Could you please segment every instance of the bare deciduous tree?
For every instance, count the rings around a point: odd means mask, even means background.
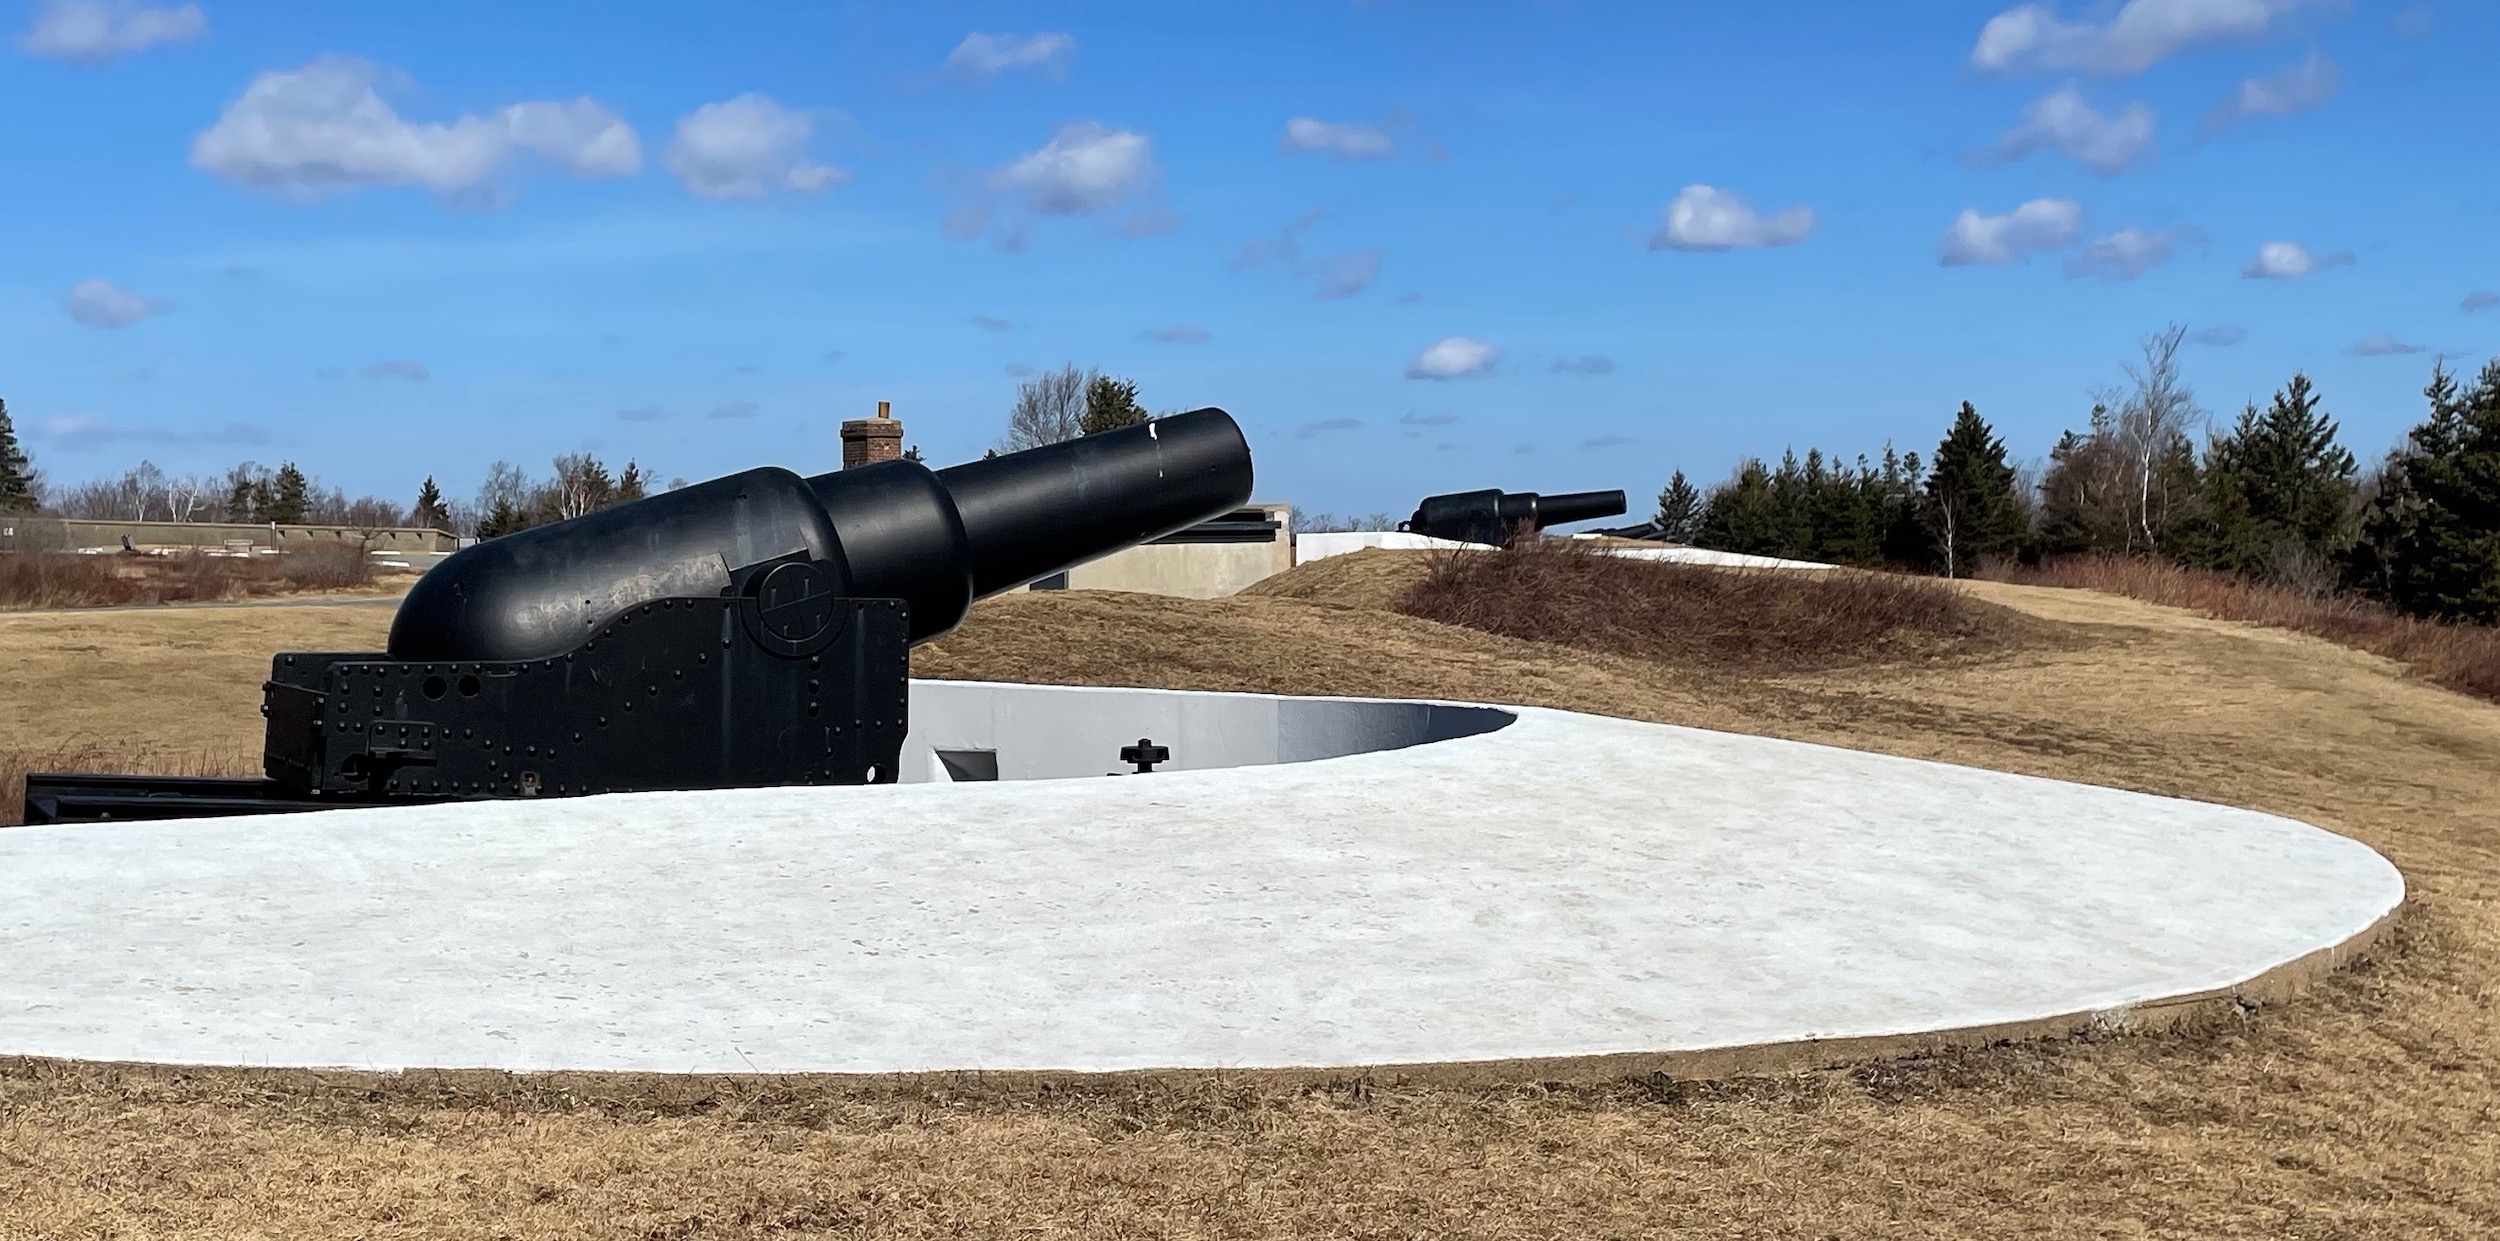
[[[614,482],[607,469],[596,457],[588,453],[572,453],[558,456],[553,460],[555,515],[562,520],[578,517],[607,506],[612,497]]]
[[[1071,364],[1058,370],[1047,372],[1021,383],[1000,451],[1012,452],[1078,438],[1084,433],[1087,388],[1096,373],[1081,372]]]
[[[2178,352],[2188,331],[2185,325],[2175,324],[2142,340],[2142,362],[2124,367],[2131,385],[2127,391],[2106,393],[2102,404],[2116,407],[2113,443],[2123,461],[2130,493],[2128,551],[2141,550],[2152,554],[2161,551],[2161,534],[2172,526],[2182,506],[2194,500],[2192,468],[2183,486],[2175,465],[2183,457],[2193,463],[2192,429],[2201,427],[2207,416],[2179,371]]]
[[[2129,383],[2098,392],[2087,432],[2066,434],[2053,451],[2040,485],[2042,536],[2051,549],[2133,555],[2167,552],[2193,529],[2203,509],[2193,431],[2201,428],[2207,416],[2180,372],[2178,355],[2186,329],[2175,325],[2143,339],[2141,360],[2124,368]]]

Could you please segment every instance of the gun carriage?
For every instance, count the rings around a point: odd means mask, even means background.
[[[259,779],[37,774],[26,782],[26,822],[178,817],[627,791],[893,782],[907,728],[909,649],[955,629],[974,601],[1217,516],[1248,502],[1253,475],[1247,442],[1228,413],[1207,409],[936,471],[898,460],[811,477],[766,466],[568,520],[507,535],[458,551],[419,580],[397,609],[384,652],[277,654],[263,691],[264,773]]]

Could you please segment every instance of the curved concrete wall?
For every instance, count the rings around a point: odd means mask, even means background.
[[[1485,733],[1514,722],[1515,713],[1495,708],[1423,702],[916,680],[910,685],[911,728],[905,742],[900,777],[904,783],[1094,777],[1132,770],[1118,759],[1120,750],[1144,738],[1169,748],[1172,758],[1160,770],[1202,770],[1306,761],[1388,750]]]

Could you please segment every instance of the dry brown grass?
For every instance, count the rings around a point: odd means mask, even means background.
[[[995,599],[919,661],[924,674],[1507,700],[1751,731],[2253,805],[2344,831],[2386,852],[2407,874],[2414,898],[2393,944],[2303,999],[2173,1037],[2087,1038],[1720,1086],[1658,1081],[1466,1090],[1360,1077],[1308,1089],[1190,1077],[1068,1088],[952,1077],[865,1084],[782,1079],[517,1078],[491,1074],[327,1075],[25,1063],[0,1068],[0,1237],[283,1236],[750,1238],[802,1236],[2068,1238],[2491,1238],[2500,1227],[2500,708],[2434,688],[2371,654],[2105,595],[1982,583],[1967,589],[2061,635],[1978,659],[1850,667],[1806,675],[1728,671],[1559,647],[1292,596],[1308,582],[1282,581],[1256,596],[1204,603],[1072,590]],[[259,675],[274,646],[365,647],[388,613],[324,607],[90,617],[92,696],[146,736],[164,705],[143,690],[171,647]],[[68,643],[58,617],[0,618],[0,662],[28,640]],[[281,614],[288,642],[218,636],[212,624]],[[1376,585],[1421,570],[1412,560],[1331,569]],[[0,663],[0,731],[19,691]]]
[[[0,553],[0,610],[83,608],[235,600],[310,592],[355,591],[373,586],[376,576],[369,559],[360,549],[343,543],[313,543],[278,557],[214,556],[189,552],[170,555],[89,555],[36,552]]]
[[[2418,620],[2361,598],[2299,591],[2214,571],[2188,568],[2147,558],[2074,557],[2052,561],[2036,569],[2006,568],[2004,580],[2029,584],[2096,590],[2197,611],[2224,619],[2293,630],[2398,660],[2436,683],[2487,699],[2500,700],[2500,629]]]
[[[0,827],[19,824],[23,810],[25,778],[33,773],[151,774],[185,776],[258,776],[259,753],[206,752],[167,748],[154,743],[128,744],[87,739],[33,748],[0,747]]]
[[[1398,611],[1420,618],[1503,636],[1584,649],[1722,669],[1804,671],[1867,663],[1964,658],[2005,649],[2027,628],[2018,614],[1973,598],[1936,579],[1846,569],[1803,572],[1728,569],[1617,557],[1577,541],[1524,540],[1505,551],[1435,553],[1430,570],[1394,603]]]

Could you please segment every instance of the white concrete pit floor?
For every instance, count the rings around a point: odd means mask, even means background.
[[[1346,757],[1135,777],[676,793],[0,831],[0,1055],[233,1065],[846,1073],[1356,1066],[1666,1053],[2000,1026],[2230,989],[2365,935],[2403,898],[2395,868],[2358,842],[2257,812],[1761,738],[1521,708],[1514,724],[1490,732]]]

